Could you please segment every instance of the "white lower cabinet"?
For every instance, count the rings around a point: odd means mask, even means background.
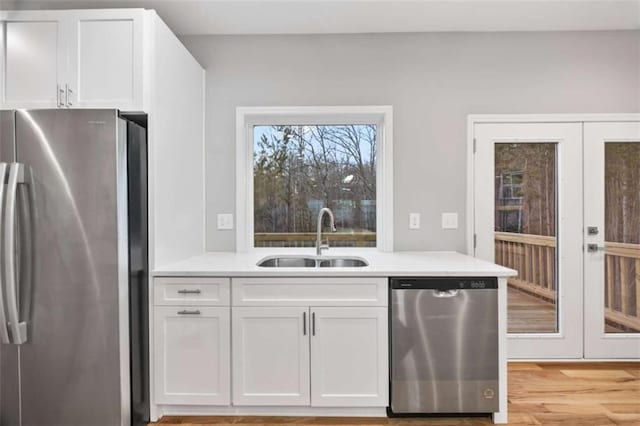
[[[226,405],[230,404],[230,307],[174,306],[156,306],[154,311],[155,381],[155,400],[157,404]]]
[[[311,349],[311,405],[316,407],[371,406],[388,406],[388,377],[387,308],[381,307],[311,307],[312,322]]]
[[[232,307],[233,361],[233,404],[240,406],[262,406],[271,405],[288,406],[303,405],[317,407],[383,407],[388,405],[388,374],[387,307]]]
[[[233,404],[258,406],[273,405],[292,406],[310,404],[309,350],[308,329],[308,307],[233,307]]]
[[[249,278],[171,277],[154,278],[154,404],[159,413],[188,412],[187,406],[211,406],[194,408],[194,413],[228,414],[229,407],[234,413],[253,412],[263,406],[266,411],[287,407],[319,414],[325,408],[332,413],[343,408],[373,407],[382,409],[388,405],[388,330],[386,278]]]

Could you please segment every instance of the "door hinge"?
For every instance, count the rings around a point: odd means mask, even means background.
[[[477,150],[477,142],[475,137],[473,140],[473,153],[475,154]]]

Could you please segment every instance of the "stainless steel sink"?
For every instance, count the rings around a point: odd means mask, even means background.
[[[368,262],[364,259],[356,257],[307,257],[285,256],[270,256],[263,259],[257,263],[257,266],[262,267],[274,267],[281,268],[285,267],[290,268],[314,268],[318,267],[327,268],[354,267],[361,267],[368,266]]]
[[[320,267],[361,267],[368,266],[368,263],[364,259],[356,258],[332,258],[330,259],[319,260],[318,265]]]
[[[316,267],[316,260],[312,258],[296,257],[268,257],[258,262],[258,266],[263,267]]]

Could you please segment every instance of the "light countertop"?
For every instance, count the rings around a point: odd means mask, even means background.
[[[267,256],[278,255],[315,256],[315,248],[302,249],[280,249],[256,250],[244,253],[230,252],[210,252],[160,267],[153,271],[153,276],[212,276],[239,277],[262,276],[266,277],[299,276],[332,276],[336,277],[357,276],[491,276],[504,277],[517,275],[516,271],[482,260],[455,252],[394,252],[386,253],[371,249],[348,249],[332,248],[323,252],[323,258],[350,256],[364,258],[370,265],[363,267],[317,268],[308,268],[258,267],[256,263]]]

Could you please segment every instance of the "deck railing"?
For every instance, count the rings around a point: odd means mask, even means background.
[[[316,232],[311,233],[254,233],[255,247],[311,247],[315,245],[316,239]],[[371,232],[367,233],[337,233],[323,232],[322,237],[323,241],[328,239],[331,246],[338,247],[375,247],[376,243],[376,234]]]
[[[497,263],[518,271],[518,276],[508,280],[509,285],[547,300],[555,301],[556,297],[555,260],[556,238],[549,236],[500,232],[495,232],[495,258]]]
[[[606,278],[605,297],[605,320],[610,324],[625,331],[630,331],[640,332],[640,244],[605,242],[605,274]]]
[[[495,232],[495,259],[497,263],[518,271],[518,277],[508,279],[508,285],[551,302],[556,300],[556,237],[526,234]],[[640,331],[640,244],[633,244],[605,242],[605,322],[623,331]]]

